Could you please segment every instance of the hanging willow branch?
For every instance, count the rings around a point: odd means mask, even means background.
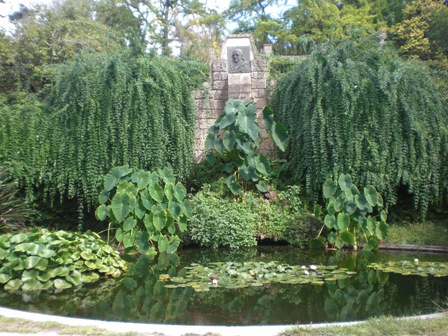
[[[430,203],[442,200],[447,191],[447,135],[448,107],[438,93],[428,70],[419,63],[401,60],[393,51],[378,43],[366,42],[362,45],[349,41],[337,46],[331,45],[316,51],[292,72],[279,81],[273,103],[276,114],[285,125],[289,125],[290,145],[286,153],[290,171],[295,180],[305,183],[307,192],[316,200],[321,193],[322,186],[329,175],[337,176],[341,173],[349,173],[359,185],[373,185],[383,196],[388,207],[396,203],[398,187],[404,185],[413,198],[415,207],[424,216]]]
[[[44,113],[41,107],[34,106],[28,113],[23,105],[11,116],[11,107],[4,106],[5,111],[0,116],[7,124],[0,134],[6,151],[0,151],[9,162],[19,162],[25,168],[16,170],[18,177],[24,180],[30,190],[41,186],[50,200],[67,197],[78,200],[80,215],[85,204],[89,206],[97,204],[98,191],[102,188],[103,177],[113,166],[127,165],[151,171],[170,165],[180,179],[188,175],[192,167],[194,132],[194,106],[191,94],[191,78],[185,74],[186,65],[172,59],[142,57],[134,59],[121,55],[80,57],[62,68],[50,99],[52,113]],[[38,143],[39,135],[44,143]],[[31,121],[23,124],[23,120]]]

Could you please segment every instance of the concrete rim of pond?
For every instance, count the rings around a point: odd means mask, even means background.
[[[198,334],[215,333],[225,336],[256,335],[259,336],[275,336],[289,329],[300,327],[308,328],[332,326],[345,326],[362,323],[363,321],[332,323],[284,325],[241,326],[184,325],[173,325],[121,322],[94,320],[58,316],[36,313],[22,311],[0,307],[0,316],[12,318],[18,318],[36,322],[54,322],[70,326],[80,327],[85,326],[97,327],[112,332],[135,332],[167,336],[181,336],[190,333]],[[407,317],[400,317],[400,319],[421,319],[443,317],[448,313],[444,313],[438,313]],[[0,328],[0,336],[13,335],[24,335],[23,333],[17,334],[9,332],[2,332]],[[40,335],[38,333],[29,335]]]

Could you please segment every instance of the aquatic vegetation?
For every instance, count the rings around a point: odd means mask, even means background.
[[[416,259],[412,261],[405,260],[399,261],[390,261],[386,263],[382,264],[374,263],[369,264],[368,267],[385,272],[392,273],[396,273],[404,275],[432,276],[439,277],[448,277],[448,263],[442,262],[422,262]]]
[[[356,273],[345,268],[337,268],[337,266],[311,265],[291,265],[279,263],[275,261],[272,261],[267,263],[263,262],[215,262],[205,266],[199,264],[193,263],[189,266],[185,267],[183,272],[173,277],[168,274],[161,274],[159,280],[167,282],[164,288],[191,287],[196,291],[207,291],[213,288],[222,287],[228,289],[232,289],[243,288],[251,286],[256,287],[272,283],[291,284],[303,284],[322,285],[327,282],[337,281],[343,279],[349,278]]]

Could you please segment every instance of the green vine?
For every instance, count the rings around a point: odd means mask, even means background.
[[[28,188],[30,197],[35,196],[35,187],[41,188],[48,199],[53,200],[68,198],[77,200],[79,207],[79,216],[96,204],[103,177],[112,167],[127,164],[133,167],[148,170],[156,170],[170,165],[180,178],[185,178],[190,172],[192,167],[194,130],[194,106],[191,94],[192,87],[197,80],[188,79],[187,65],[178,60],[162,58],[130,57],[126,54],[78,56],[76,60],[60,68],[58,77],[48,102],[51,108],[36,104],[30,105],[0,106],[0,119],[3,125],[0,134],[4,148],[0,148],[0,158],[17,168],[12,170],[17,178]]]
[[[295,70],[280,79],[272,106],[277,116],[284,124],[289,126],[290,144],[286,152],[290,172],[295,179],[304,183],[308,193],[317,200],[327,177],[349,172],[356,184],[371,185],[383,195],[386,207],[396,203],[398,186],[404,185],[413,198],[414,206],[424,217],[430,203],[442,201],[447,189],[447,118],[448,106],[436,89],[429,70],[420,63],[401,60],[391,49],[376,42],[366,41],[362,44],[349,41],[336,45],[328,45],[315,51],[309,58],[298,65]]]

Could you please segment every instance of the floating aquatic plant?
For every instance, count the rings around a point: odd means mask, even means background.
[[[390,261],[384,264],[371,263],[367,266],[384,272],[392,273],[396,273],[404,275],[432,276],[439,277],[444,277],[448,276],[448,263],[444,262],[421,262],[416,259],[413,261],[409,261],[405,260],[399,261]]]
[[[337,268],[337,266],[309,265],[291,265],[279,263],[274,260],[268,263],[262,262],[245,262],[241,263],[233,262],[219,262],[211,263],[206,266],[194,263],[186,267],[176,276],[172,277],[168,274],[161,274],[159,280],[167,282],[164,288],[191,287],[196,291],[207,291],[211,288],[215,288],[220,287],[228,289],[232,289],[243,288],[251,286],[261,286],[272,283],[293,284],[303,284],[322,285],[326,282],[349,278],[357,272],[352,272],[345,268]]]

